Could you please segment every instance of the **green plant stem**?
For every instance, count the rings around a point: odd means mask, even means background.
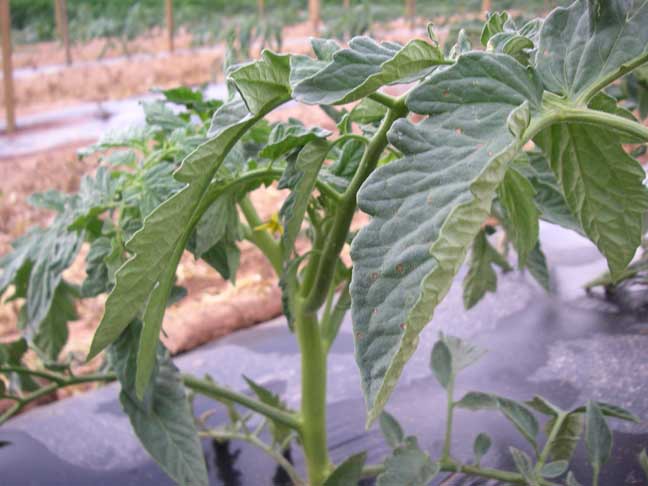
[[[451,457],[451,445],[453,425],[454,407],[454,393],[455,377],[453,375],[449,382],[446,390],[447,394],[446,421],[446,428],[444,440],[444,444],[442,454],[442,461],[450,461]]]
[[[607,130],[613,130],[636,136],[644,141],[648,141],[648,128],[642,124],[620,116],[596,110],[563,105],[561,101],[556,99],[555,95],[550,96],[546,92],[545,97],[546,108],[542,114],[534,119],[525,131],[520,140],[520,149],[527,142],[531,140],[539,133],[546,128],[554,124],[559,123],[577,122],[594,124],[603,127]]]
[[[250,227],[250,233],[246,238],[261,250],[271,264],[276,273],[280,276],[283,270],[282,265],[282,258],[281,249],[279,245],[269,233],[265,231],[255,231],[255,228],[263,224],[258,215],[249,197],[247,195],[238,203]]]
[[[335,263],[346,240],[348,232],[356,207],[356,198],[358,190],[362,184],[376,167],[382,153],[388,143],[387,138],[387,132],[395,121],[408,113],[403,99],[399,99],[395,107],[389,109],[379,128],[370,141],[365,150],[357,171],[345,192],[336,210],[336,216],[330,233],[323,249],[312,288],[304,287],[302,295],[306,295],[305,310],[312,312],[317,311],[324,303],[331,280],[335,272]]]
[[[567,108],[562,110],[558,114],[558,119],[566,121],[575,121],[587,123],[591,123],[603,126],[607,129],[615,129],[630,134],[634,135],[645,141],[648,141],[648,127],[642,124],[620,116],[596,110],[584,108]]]
[[[348,279],[343,288],[339,294],[338,299],[329,316],[327,316],[327,320],[323,320],[322,325],[322,337],[325,350],[327,354],[336,338],[344,317],[347,312],[350,305],[350,298],[349,291],[350,279]]]
[[[548,459],[552,449],[553,444],[564,422],[568,415],[567,413],[559,413],[553,426],[550,432],[546,442],[536,464],[535,471],[538,475],[540,473],[545,464]]]
[[[577,104],[585,105],[590,101],[593,96],[616,80],[637,68],[643,64],[648,62],[648,52],[637,58],[632,62],[622,65],[617,69],[607,75],[591,86],[587,89],[583,91],[577,99]]]
[[[200,435],[213,438],[219,441],[238,440],[247,442],[257,447],[273,458],[286,472],[295,486],[305,486],[305,483],[291,463],[277,450],[260,440],[256,435],[250,434],[245,434],[216,431],[201,432]]]
[[[315,279],[325,240],[324,235],[329,232],[323,231],[324,228],[320,228],[317,224],[312,224],[313,234],[313,242],[307,266],[304,271],[304,275],[301,286],[302,290],[312,288],[314,280]]]
[[[11,397],[17,401],[6,411],[0,417],[0,425],[22,411],[22,409],[32,402],[50,394],[58,389],[79,384],[102,381],[112,381],[116,379],[115,373],[97,374],[67,377],[44,371],[37,371],[19,367],[11,366],[0,367],[0,372],[16,372],[28,374],[51,380],[51,383],[23,397]]]
[[[245,186],[249,183],[262,182],[272,180],[279,180],[284,173],[284,169],[273,168],[268,168],[256,169],[245,173],[235,179],[225,181],[216,181],[211,183],[205,198],[207,207],[215,200],[226,192],[233,191]],[[341,198],[341,194],[329,184],[318,179],[316,186],[319,191],[337,201]]]
[[[191,375],[184,374],[182,378],[184,385],[192,391],[221,402],[226,401],[230,401],[236,403],[290,428],[298,432],[301,430],[301,424],[298,417],[294,414],[276,408],[256,400],[254,398],[219,385],[211,381],[207,380],[199,379]]]
[[[390,109],[395,109],[398,103],[398,99],[386,94],[377,91],[377,92],[372,93],[367,97],[385,106]]]
[[[300,348],[301,360],[301,439],[307,466],[309,486],[321,486],[329,472],[330,464],[328,453],[326,423],[326,401],[327,361],[316,313],[306,310],[301,299],[297,300],[296,306],[295,327]]]

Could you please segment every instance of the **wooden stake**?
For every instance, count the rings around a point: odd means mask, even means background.
[[[416,11],[416,0],[406,0],[406,17],[409,22],[410,31],[415,29]]]
[[[173,0],[166,0],[166,22],[168,38],[168,49],[170,52],[174,52],[174,29],[173,6]]]
[[[319,35],[319,26],[321,18],[320,13],[320,0],[309,0],[309,18],[311,22],[314,35]]]
[[[258,16],[261,18],[265,17],[265,0],[257,0],[257,4]]]
[[[343,0],[343,7],[348,10],[350,7],[350,0]]]
[[[67,10],[67,0],[55,0],[55,15],[57,26],[59,36],[63,43],[65,51],[66,64],[71,65],[72,61],[69,34]]]
[[[12,133],[16,130],[15,113],[15,103],[14,94],[11,43],[11,32],[10,9],[9,0],[0,0],[0,21],[2,52],[3,81],[4,89],[4,97],[6,112],[6,129],[7,133]]]
[[[491,2],[491,0],[482,0],[482,5],[481,9],[482,13],[486,13],[491,12],[492,7]]]

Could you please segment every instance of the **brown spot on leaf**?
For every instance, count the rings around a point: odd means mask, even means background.
[[[400,274],[401,273],[403,273],[404,269],[404,268],[403,264],[398,264],[396,267],[396,272]]]

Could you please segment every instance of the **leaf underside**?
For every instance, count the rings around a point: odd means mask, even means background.
[[[231,75],[241,84],[237,86],[243,98],[236,97],[215,112],[210,131],[211,138],[188,156],[174,175],[177,180],[187,184],[184,188],[155,209],[144,221],[144,226],[126,245],[133,256],[117,271],[115,286],[107,299],[105,311],[89,352],[89,358],[93,357],[117,338],[133,319],[142,316],[143,324],[137,363],[137,390],[139,396],[143,393],[154,366],[156,349],[165,309],[174,281],[176,268],[195,226],[210,205],[209,190],[214,175],[240,137],[268,112],[289,99],[290,93],[287,85],[289,73],[288,57],[275,55],[266,51],[261,61],[243,66]],[[267,92],[260,90],[257,81],[265,75]]]
[[[492,200],[509,162],[519,149],[506,124],[511,112],[529,99],[533,110],[539,106],[542,91],[538,78],[505,54],[470,53],[460,58],[456,65],[434,74],[408,97],[408,107],[414,112],[431,115],[429,119],[417,125],[404,121],[395,122],[388,139],[407,157],[380,168],[371,175],[359,192],[358,201],[361,209],[373,217],[371,223],[361,230],[351,246],[354,269],[351,290],[357,361],[361,370],[364,391],[370,411],[368,421],[372,423],[383,407],[405,363],[416,348],[418,335],[430,318],[435,307],[444,297],[475,236],[489,213]]]

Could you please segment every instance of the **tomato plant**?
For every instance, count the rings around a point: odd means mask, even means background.
[[[622,144],[646,144],[648,129],[604,90],[648,61],[648,2],[580,1],[518,27],[506,13],[490,15],[481,33],[482,50],[473,49],[464,34],[446,56],[434,40],[415,39],[404,45],[357,36],[344,49],[332,40],[312,40],[315,57],[264,52],[258,61],[231,68],[228,79],[233,95],[221,106],[188,89],[165,92],[167,100],[185,105],[188,111],[179,116],[160,103],[147,107],[149,127],[125,140],[109,136],[95,148],[131,147],[108,156],[94,178],[85,178],[77,195],[46,193],[34,197],[35,203],[60,211],[51,227],[33,230],[15,243],[15,251],[3,259],[0,289],[14,288],[14,297],[25,298],[21,323],[25,339],[2,347],[1,369],[10,379],[7,395],[16,399],[16,411],[42,390],[32,377],[48,379],[54,388],[76,382],[67,365],[57,362],[78,290],[61,279],[84,239],[91,244],[82,296],[110,291],[88,357],[107,351],[111,373],[101,376],[121,382],[120,400],[144,446],[174,480],[184,485],[207,483],[199,436],[250,441],[277,459],[297,485],[352,485],[365,475],[378,475],[378,485],[424,485],[441,472],[455,472],[522,485],[578,484],[568,465],[576,444],[583,436],[597,485],[600,470],[611,455],[612,436],[607,419],[637,420],[631,413],[612,405],[592,401],[567,411],[537,396],[525,404],[484,392],[471,392],[456,401],[453,388],[461,370],[477,361],[482,352],[453,336],[442,336],[432,349],[431,370],[447,394],[447,427],[442,456],[432,460],[384,409],[407,360],[415,351],[419,337],[470,252],[463,299],[468,308],[497,287],[496,265],[507,271],[513,266],[490,242],[488,236],[497,226],[518,255],[515,263],[549,289],[551,283],[537,233],[540,218],[588,236],[606,258],[612,280],[623,276],[641,241],[648,194],[643,184],[644,171]],[[302,351],[301,409],[289,410],[277,395],[249,380],[255,398],[230,390],[212,381],[179,374],[159,339],[166,306],[181,294],[175,283],[176,268],[185,250],[206,261],[227,278],[235,278],[239,255],[237,241],[248,239],[260,249],[280,277],[285,314]],[[381,466],[365,466],[363,453],[335,466],[329,459],[326,431],[327,355],[348,309],[352,312],[357,360],[368,410],[367,426],[378,420],[395,452]],[[481,433],[474,442],[475,459],[470,465],[452,455],[453,411],[458,408],[497,411],[516,426],[536,456],[511,448],[516,472],[481,467],[491,439]],[[290,101],[320,106],[337,121],[336,133],[293,120],[269,126],[263,117]],[[232,422],[218,429],[196,427],[184,388],[224,403]],[[275,222],[261,221],[247,193],[271,182],[290,191]],[[306,478],[283,458],[282,452],[295,441],[304,449]],[[20,363],[27,344],[39,352],[45,368],[33,371]],[[349,230],[358,208],[372,220],[356,233]],[[538,444],[539,423],[532,409],[548,418],[547,441]],[[409,86],[398,98],[379,90],[392,83]],[[239,406],[266,419],[255,430]],[[301,233],[311,240],[309,251],[298,251],[294,243]],[[274,441],[263,443],[258,432],[267,425]],[[349,244],[353,265],[348,267],[340,255]],[[280,239],[267,229],[280,228]]]

